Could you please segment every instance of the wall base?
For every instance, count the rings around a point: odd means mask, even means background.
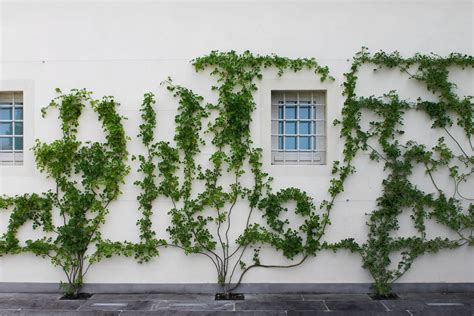
[[[367,293],[371,292],[371,283],[247,283],[242,285],[238,288],[238,292],[247,293]],[[138,283],[86,283],[83,288],[83,292],[94,293],[212,293],[221,292],[217,284],[205,283],[148,284]],[[392,286],[395,293],[419,292],[440,292],[444,293],[455,292],[474,292],[474,283],[397,283]],[[60,291],[58,283],[0,282],[0,293],[11,292],[38,293],[55,293]]]

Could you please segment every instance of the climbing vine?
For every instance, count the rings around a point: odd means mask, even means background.
[[[474,57],[452,53],[447,57],[417,54],[410,58],[404,58],[397,52],[389,54],[382,52],[372,54],[364,47],[354,58],[350,72],[345,74],[344,93],[346,98],[342,112],[342,120],[336,120],[335,125],[341,125],[341,137],[345,140],[343,164],[336,162],[333,171],[336,176],[332,181],[331,194],[342,192],[344,182],[350,173],[355,172],[354,159],[359,152],[369,152],[371,160],[383,163],[388,176],[382,183],[382,194],[377,200],[377,208],[369,214],[367,225],[369,230],[366,242],[359,244],[352,238],[327,246],[332,249],[347,248],[361,255],[364,268],[368,270],[374,279],[374,292],[383,298],[391,295],[391,284],[409,270],[415,259],[426,253],[435,253],[442,249],[456,248],[464,244],[474,245],[474,213],[473,196],[466,196],[460,189],[460,184],[472,180],[474,169],[474,160],[472,143],[474,107],[472,103],[472,96],[460,97],[455,93],[455,84],[449,81],[449,72],[453,67],[474,68]],[[386,68],[394,68],[425,86],[437,98],[438,102],[424,100],[420,98],[413,102],[402,100],[394,90],[381,97],[361,97],[356,94],[358,72],[365,63],[375,65],[374,72]],[[422,111],[432,122],[431,128],[445,133],[432,148],[411,140],[404,142],[399,137],[405,133],[403,129],[404,116],[409,111]],[[451,239],[438,237],[428,238],[426,227],[427,220],[433,220],[455,232],[458,238]],[[408,211],[418,235],[400,238],[396,233],[399,229],[399,216]],[[425,192],[411,181],[411,176],[416,168],[423,168],[432,186]],[[451,192],[442,189],[436,178],[443,169],[448,170],[453,183]],[[370,122],[367,130],[362,127],[363,113],[374,112],[378,119]],[[464,131],[465,143],[456,139],[450,130],[456,125]],[[401,256],[398,262],[393,268],[392,259],[395,252]],[[456,148],[450,149],[448,139]],[[326,203],[327,208],[332,207],[333,203]]]
[[[67,278],[67,283],[61,284],[68,296],[78,297],[84,278],[92,264],[101,256],[95,248],[102,240],[100,228],[105,221],[109,204],[120,195],[120,187],[129,170],[126,163],[127,157],[126,138],[122,124],[123,117],[115,111],[118,105],[112,97],[105,97],[100,100],[91,99],[91,93],[84,89],[71,91],[65,95],[58,89],[59,96],[52,101],[49,106],[42,110],[43,117],[49,108],[58,108],[61,124],[62,138],[47,144],[38,140],[33,148],[38,169],[54,181],[55,189],[41,194],[29,194],[0,198],[0,208],[12,209],[7,232],[0,238],[0,254],[11,254],[23,252],[31,252],[42,257],[48,257],[55,266],[60,266]],[[81,142],[77,137],[80,117],[87,105],[91,107],[102,124],[106,137],[105,142]],[[20,227],[31,220],[34,229],[41,228],[45,233],[44,237],[34,240],[27,240],[23,246],[16,235]],[[54,225],[53,216],[56,209],[60,220],[60,225]]]
[[[312,70],[323,80],[333,80],[327,67],[320,66],[315,59],[254,55],[249,52],[212,52],[191,62],[197,72],[209,69],[217,81],[211,88],[217,95],[217,102],[207,104],[202,96],[169,80],[163,83],[179,102],[173,142],[155,141],[156,118],[154,94],[145,94],[141,110],[142,121],[138,137],[144,145],[145,153],[131,158],[138,162],[138,171],[143,177],[134,183],[142,191],[137,198],[142,217],[136,222],[141,240],[137,243],[104,240],[100,232],[111,202],[119,196],[121,184],[128,173],[126,138],[115,100],[110,96],[95,101],[87,90],[72,90],[65,95],[61,92],[42,113],[57,107],[61,124],[62,138],[48,144],[37,140],[33,149],[38,169],[52,179],[55,187],[51,191],[0,198],[0,209],[12,210],[7,232],[0,237],[0,255],[28,252],[48,258],[65,272],[68,282],[62,285],[68,295],[77,297],[90,266],[101,259],[115,255],[133,256],[141,263],[158,256],[160,247],[181,248],[187,255],[198,254],[207,257],[216,270],[217,281],[226,295],[241,284],[246,273],[253,268],[286,268],[298,266],[322,249],[348,249],[361,255],[364,268],[373,276],[375,293],[383,298],[391,295],[391,284],[405,274],[420,255],[474,244],[474,197],[467,190],[474,174],[473,135],[473,96],[460,97],[456,93],[456,85],[448,79],[452,68],[474,68],[474,57],[455,53],[445,57],[418,54],[406,59],[398,53],[371,53],[364,47],[355,57],[343,85],[345,98],[341,120],[335,120],[344,141],[343,161],[335,162],[332,169],[334,176],[329,185],[329,199],[321,202],[319,211],[312,198],[300,189],[292,187],[273,192],[272,178],[262,170],[262,150],[253,145],[251,130],[252,115],[256,107],[254,95],[265,68],[276,69],[280,77],[287,71]],[[322,241],[336,199],[344,190],[345,181],[357,170],[354,161],[359,153],[367,153],[373,162],[382,163],[387,176],[382,182],[382,193],[374,210],[368,214],[368,233],[366,241],[358,242],[350,238],[333,244]],[[437,100],[404,100],[393,90],[380,97],[360,97],[356,92],[359,70],[366,64],[375,65],[375,71],[394,68],[428,89]],[[423,112],[432,123],[431,130],[444,133],[433,147],[402,138],[404,118],[409,111]],[[105,142],[82,142],[77,137],[80,116],[88,105],[97,114],[106,135]],[[153,227],[153,203],[160,195],[171,200],[169,240],[158,239]],[[261,246],[268,246],[280,252],[290,263],[281,265],[266,263],[260,252]],[[20,242],[17,233],[28,222],[45,233],[42,238]],[[429,220],[448,228],[456,238],[431,237],[427,230]],[[400,216],[409,214],[417,234],[407,237],[399,236]],[[430,184],[429,189],[413,183],[412,177],[418,167],[423,169]],[[284,216],[290,209],[303,220],[296,228]],[[439,180],[447,169],[453,188],[447,191]],[[244,220],[242,230],[234,237],[236,212]],[[368,113],[377,117],[365,127],[363,120]],[[213,150],[206,162],[203,147]],[[399,259],[393,265],[394,253]]]
[[[143,117],[142,141],[148,149],[148,158],[141,157],[142,165],[156,158],[156,162],[141,168],[145,179],[138,183],[146,199],[140,198],[140,204],[144,212],[143,221],[147,222],[149,202],[161,194],[170,199],[173,205],[169,212],[171,223],[167,230],[170,236],[167,246],[181,248],[187,254],[200,254],[207,257],[216,269],[218,283],[226,294],[239,286],[245,273],[254,267],[272,267],[283,268],[297,266],[319,250],[321,237],[327,220],[316,214],[312,198],[298,188],[288,188],[272,194],[271,179],[262,170],[262,150],[253,146],[250,127],[253,112],[256,106],[253,95],[257,88],[255,80],[262,78],[262,70],[266,68],[277,68],[279,77],[288,69],[295,71],[309,69],[320,75],[322,81],[331,78],[327,67],[322,67],[313,59],[291,59],[282,57],[253,55],[249,52],[239,54],[232,52],[215,52],[192,61],[197,72],[211,67],[211,75],[217,76],[217,84],[211,88],[218,93],[218,102],[203,104],[205,99],[191,90],[173,83],[170,79],[164,83],[167,88],[179,101],[178,114],[175,119],[176,127],[173,147],[165,141],[150,145],[155,113],[151,113],[150,103],[145,101],[142,108],[143,113],[149,113]],[[291,260],[298,258],[295,263],[287,265],[271,265],[262,263],[259,254],[261,245],[271,245]],[[240,206],[244,202],[248,203],[245,228],[237,239],[232,241],[230,235],[232,225],[233,213],[245,211]],[[289,221],[279,219],[288,209],[285,205],[291,202],[296,204],[295,213],[304,218],[304,224],[297,228],[291,228]],[[197,159],[205,145],[215,149],[207,164],[198,164]],[[253,222],[252,215],[258,210],[266,220],[267,226]],[[228,187],[220,184],[224,176],[232,177],[233,181]],[[253,179],[253,185],[245,186],[242,181],[246,176]],[[154,170],[158,170],[160,181],[158,186],[154,181]],[[205,188],[201,191],[196,190],[196,183],[204,184]],[[210,144],[204,140],[204,134],[211,135]],[[248,251],[254,251],[249,263],[246,255]],[[141,239],[146,240],[148,234],[143,234]],[[203,128],[205,120],[208,127]],[[145,100],[151,95],[147,94]]]

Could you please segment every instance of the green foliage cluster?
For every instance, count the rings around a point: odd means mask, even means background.
[[[359,152],[369,152],[371,160],[383,163],[388,176],[382,183],[382,194],[377,200],[377,208],[369,214],[367,242],[360,244],[351,239],[327,246],[332,249],[347,248],[362,255],[363,267],[373,276],[375,293],[381,296],[391,295],[391,284],[402,276],[412,265],[416,258],[426,253],[434,253],[442,249],[456,248],[464,244],[474,245],[474,205],[468,202],[474,198],[464,196],[459,189],[460,183],[467,182],[474,173],[474,157],[472,153],[472,146],[474,107],[472,103],[472,96],[460,97],[455,93],[455,84],[449,81],[449,71],[456,67],[474,67],[474,57],[460,54],[451,54],[447,57],[417,54],[410,58],[404,58],[397,52],[389,54],[382,52],[372,54],[364,47],[354,58],[350,72],[345,74],[344,93],[346,98],[342,112],[342,120],[335,121],[335,125],[341,125],[341,136],[345,142],[343,163],[336,162],[333,171],[336,177],[332,182],[331,194],[342,192],[344,181],[350,173],[355,172],[354,159]],[[414,102],[401,100],[395,91],[391,91],[382,97],[360,97],[355,93],[359,69],[366,64],[376,65],[375,71],[385,68],[398,70],[424,85],[440,101],[436,102],[418,99]],[[424,112],[432,122],[432,129],[441,129],[457,148],[454,150],[450,149],[444,137],[439,138],[437,145],[431,148],[411,140],[404,142],[399,139],[404,134],[403,125],[405,114],[411,110]],[[426,220],[432,220],[454,231],[459,238],[453,240],[439,237],[429,238],[426,231]],[[418,235],[407,237],[398,236],[400,214],[408,211]],[[422,168],[434,187],[426,192],[413,183],[410,178],[416,168]],[[436,173],[448,169],[453,183],[452,192],[443,191],[436,181]],[[454,124],[463,129],[471,148],[465,149],[450,131]],[[370,122],[368,130],[363,128],[361,122],[364,113],[373,112],[378,119]],[[397,265],[392,266],[393,254],[399,254],[400,258]]]
[[[141,221],[147,233],[142,233],[142,240],[146,243],[154,237],[148,228],[150,224],[151,202],[160,194],[172,201],[173,207],[169,212],[171,223],[167,230],[170,236],[167,246],[182,248],[186,254],[200,254],[206,256],[216,268],[218,284],[222,286],[224,292],[232,291],[240,284],[245,273],[255,267],[288,267],[301,264],[307,257],[316,253],[320,247],[320,240],[325,223],[315,212],[315,206],[310,197],[297,188],[290,188],[272,194],[269,176],[262,171],[262,150],[253,146],[250,128],[253,112],[256,106],[253,95],[257,88],[255,80],[262,78],[262,71],[266,68],[276,68],[280,76],[288,69],[295,71],[309,69],[320,75],[322,80],[330,79],[328,68],[319,66],[314,59],[291,59],[282,57],[254,55],[247,51],[240,55],[233,51],[224,53],[215,51],[208,55],[194,60],[193,64],[197,72],[211,67],[211,75],[217,76],[217,84],[211,88],[218,94],[218,102],[205,104],[203,97],[184,87],[174,84],[170,79],[164,83],[169,91],[179,100],[178,114],[175,119],[176,127],[173,146],[166,142],[152,143],[154,129],[156,125],[155,114],[147,101],[151,94],[146,94],[142,109],[144,114],[141,135],[143,143],[148,150],[147,157],[140,156],[141,170],[145,179],[137,183],[143,192],[139,199],[144,215]],[[268,265],[261,262],[259,254],[260,248],[264,244],[273,246],[289,259],[299,258],[297,264],[283,265]],[[241,205],[248,204],[244,230],[235,241],[230,240],[232,217],[233,212],[245,212]],[[296,203],[296,214],[304,218],[305,223],[296,229],[290,227],[290,223],[279,218],[287,209],[284,204]],[[198,163],[197,158],[205,145],[215,149],[207,165]],[[258,209],[267,222],[267,226],[252,222],[252,214]],[[223,175],[232,177],[234,182],[227,186],[221,184]],[[254,180],[252,186],[244,186],[242,179],[246,176]],[[246,252],[253,249],[251,263],[246,262]],[[203,137],[206,132],[212,138],[208,145]],[[198,182],[205,185],[201,192],[196,189]],[[155,171],[159,178],[159,184],[155,184]],[[236,282],[233,277],[240,274]],[[155,245],[164,242],[156,240]]]
[[[31,252],[39,256],[48,257],[55,266],[59,266],[64,271],[68,282],[63,284],[66,295],[77,296],[83,283],[83,279],[92,264],[101,258],[96,249],[102,240],[100,229],[108,212],[108,205],[119,196],[121,184],[129,171],[126,163],[127,159],[126,138],[122,123],[123,118],[115,111],[118,105],[112,97],[105,97],[100,100],[91,99],[91,93],[83,89],[64,94],[58,89],[58,96],[42,112],[44,116],[49,108],[57,108],[61,122],[62,138],[47,144],[37,140],[33,149],[38,169],[52,179],[56,189],[43,193],[36,193],[0,198],[0,207],[4,209],[12,208],[8,230],[0,239],[0,254],[11,254],[23,252]],[[80,141],[77,137],[79,119],[87,105],[97,114],[105,133],[105,142]],[[40,228],[46,233],[44,237],[34,240],[27,240],[23,246],[16,236],[19,228],[28,221],[32,221],[34,229]],[[53,215],[57,209],[60,223],[54,224]]]

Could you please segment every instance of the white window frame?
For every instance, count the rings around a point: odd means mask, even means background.
[[[23,95],[23,163],[15,165],[9,164],[0,164],[0,178],[28,176],[32,176],[34,174],[35,166],[33,153],[31,149],[34,144],[34,117],[35,113],[34,100],[34,82],[31,80],[0,80],[0,92],[21,92]],[[2,181],[0,181],[0,192],[3,192],[2,187]]]
[[[7,120],[0,118],[0,123],[9,123],[12,128],[12,134],[8,135],[0,134],[0,138],[11,138],[12,146],[11,150],[5,149],[0,149],[0,154],[11,154],[11,161],[5,161],[0,157],[0,165],[23,165],[23,160],[24,148],[22,145],[22,149],[17,149],[17,139],[20,138],[23,145],[24,135],[24,128],[23,113],[21,119],[18,119],[16,115],[16,110],[20,107],[24,111],[23,102],[23,91],[0,91],[0,94],[4,94],[8,96],[8,104],[12,103],[11,104],[11,108],[12,110],[10,119]],[[21,135],[16,133],[16,129],[17,123],[21,123],[23,126]],[[21,93],[21,104],[18,100],[18,97]],[[5,107],[0,104],[0,109]]]
[[[290,91],[272,90],[271,94],[272,100],[271,108],[272,114],[271,125],[272,123],[272,154],[271,163],[284,165],[293,164],[302,165],[325,164],[326,152],[326,91],[316,90],[306,90]],[[301,118],[300,116],[302,107],[309,107],[309,118]],[[296,115],[294,118],[287,118],[287,108],[293,108],[294,106]],[[302,123],[309,123],[309,133],[301,133],[300,127]],[[295,123],[295,134],[288,133],[286,126],[290,123]],[[290,138],[295,139],[295,148],[287,148],[286,140]],[[309,139],[309,148],[301,148],[301,138]]]
[[[263,148],[262,159],[264,171],[269,173],[272,177],[286,179],[289,177],[315,178],[322,179],[330,178],[333,161],[342,159],[341,153],[343,144],[339,139],[339,129],[332,126],[333,120],[340,116],[340,106],[337,104],[343,104],[344,99],[337,83],[330,81],[321,82],[317,76],[311,71],[306,74],[288,75],[270,77],[269,75],[265,78],[257,82],[258,88],[256,95],[257,108],[253,115],[253,119],[251,127],[255,142],[255,146]],[[272,118],[271,113],[272,95],[272,91],[325,91],[326,147],[325,160],[325,164],[272,164],[272,142],[271,137],[272,131],[271,122]]]

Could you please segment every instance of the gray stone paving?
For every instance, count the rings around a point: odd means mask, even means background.
[[[301,316],[314,315],[336,316],[341,315],[357,315],[366,316],[379,315],[396,316],[400,315],[411,316],[419,315],[436,316],[465,315],[474,316],[474,293],[407,293],[399,294],[399,300],[372,300],[368,295],[358,294],[247,294],[244,301],[215,301],[213,295],[205,294],[172,294],[168,293],[144,294],[96,294],[87,300],[59,300],[62,294],[54,294],[0,293],[0,316],[7,315],[60,315],[71,316],[90,315],[107,316],[170,315],[191,315],[195,316],[214,315],[236,316],[269,315]]]

